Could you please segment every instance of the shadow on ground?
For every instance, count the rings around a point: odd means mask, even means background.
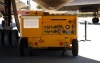
[[[33,50],[32,54],[33,52],[33,55],[32,56],[20,57],[18,48],[0,48],[0,63],[100,63],[99,61],[94,60],[80,56],[74,57],[72,56],[71,51],[67,51],[68,53],[67,52],[68,56],[66,55],[67,56],[63,56],[61,55],[62,51],[63,50]]]

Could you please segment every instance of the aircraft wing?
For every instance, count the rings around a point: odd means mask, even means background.
[[[98,11],[100,8],[100,0],[74,0],[74,1],[65,5],[61,8],[58,10],[64,10],[62,11],[67,10],[80,10],[82,12],[89,12]]]

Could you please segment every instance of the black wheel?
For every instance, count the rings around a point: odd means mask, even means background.
[[[5,25],[5,22],[3,20],[2,22],[2,27],[6,26]]]
[[[22,38],[20,41],[20,46],[19,44],[20,52],[20,56],[25,56],[29,53],[27,53],[28,44],[27,40],[28,42],[27,38]]]
[[[4,44],[7,48],[8,47],[11,45],[11,40],[10,42],[11,39],[10,34],[11,36],[11,31],[9,30],[4,30]]]
[[[99,18],[98,17],[94,17],[92,20],[93,24],[98,23],[99,22]]]
[[[77,39],[73,39],[72,44],[72,52],[73,56],[77,56],[78,54],[78,40]]]
[[[12,47],[17,46],[18,42],[18,31],[16,30],[12,30],[11,39],[11,45],[14,46]]]
[[[0,46],[3,46],[3,30],[0,30]]]

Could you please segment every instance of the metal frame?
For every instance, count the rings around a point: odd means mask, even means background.
[[[6,22],[5,26],[10,26],[11,21],[12,17],[11,16],[11,0],[4,0],[5,5],[4,8],[4,14],[5,12],[4,19],[5,23]]]

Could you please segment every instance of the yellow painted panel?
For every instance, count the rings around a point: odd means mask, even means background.
[[[41,28],[42,30],[41,26],[42,28],[41,23],[41,17],[39,20],[39,28],[24,28],[24,19],[26,18],[22,18],[21,24],[22,30],[22,37],[40,37],[41,35]]]
[[[77,37],[74,35],[70,36],[62,35],[43,35],[42,37],[36,38],[27,38],[30,40],[28,40],[30,44],[30,42],[34,45],[32,47],[70,47],[70,45],[72,41],[73,37]],[[63,42],[63,44],[64,45],[60,46],[60,42]],[[35,42],[38,42],[38,46],[35,45]],[[43,40],[42,44],[40,41],[39,43],[39,40]],[[66,44],[67,42],[67,46]]]
[[[70,47],[70,44],[72,44],[72,40],[76,38],[77,38],[77,16],[64,16],[66,15],[62,16],[64,15],[59,16],[61,15],[49,16],[50,15],[46,16],[44,15],[40,17],[37,16],[23,16],[21,18],[21,37],[27,37],[28,39],[28,41],[29,47],[33,47],[33,48],[35,47]],[[34,19],[38,17],[38,20],[36,19],[38,22],[34,21]],[[39,28],[36,24],[38,23],[39,23]],[[35,44],[37,41],[38,45],[36,46]],[[62,46],[60,44],[61,41],[63,44]],[[69,28],[66,27],[68,24]],[[41,11],[40,14],[42,14]],[[33,24],[35,22],[37,23]],[[27,25],[29,26],[26,26]]]

